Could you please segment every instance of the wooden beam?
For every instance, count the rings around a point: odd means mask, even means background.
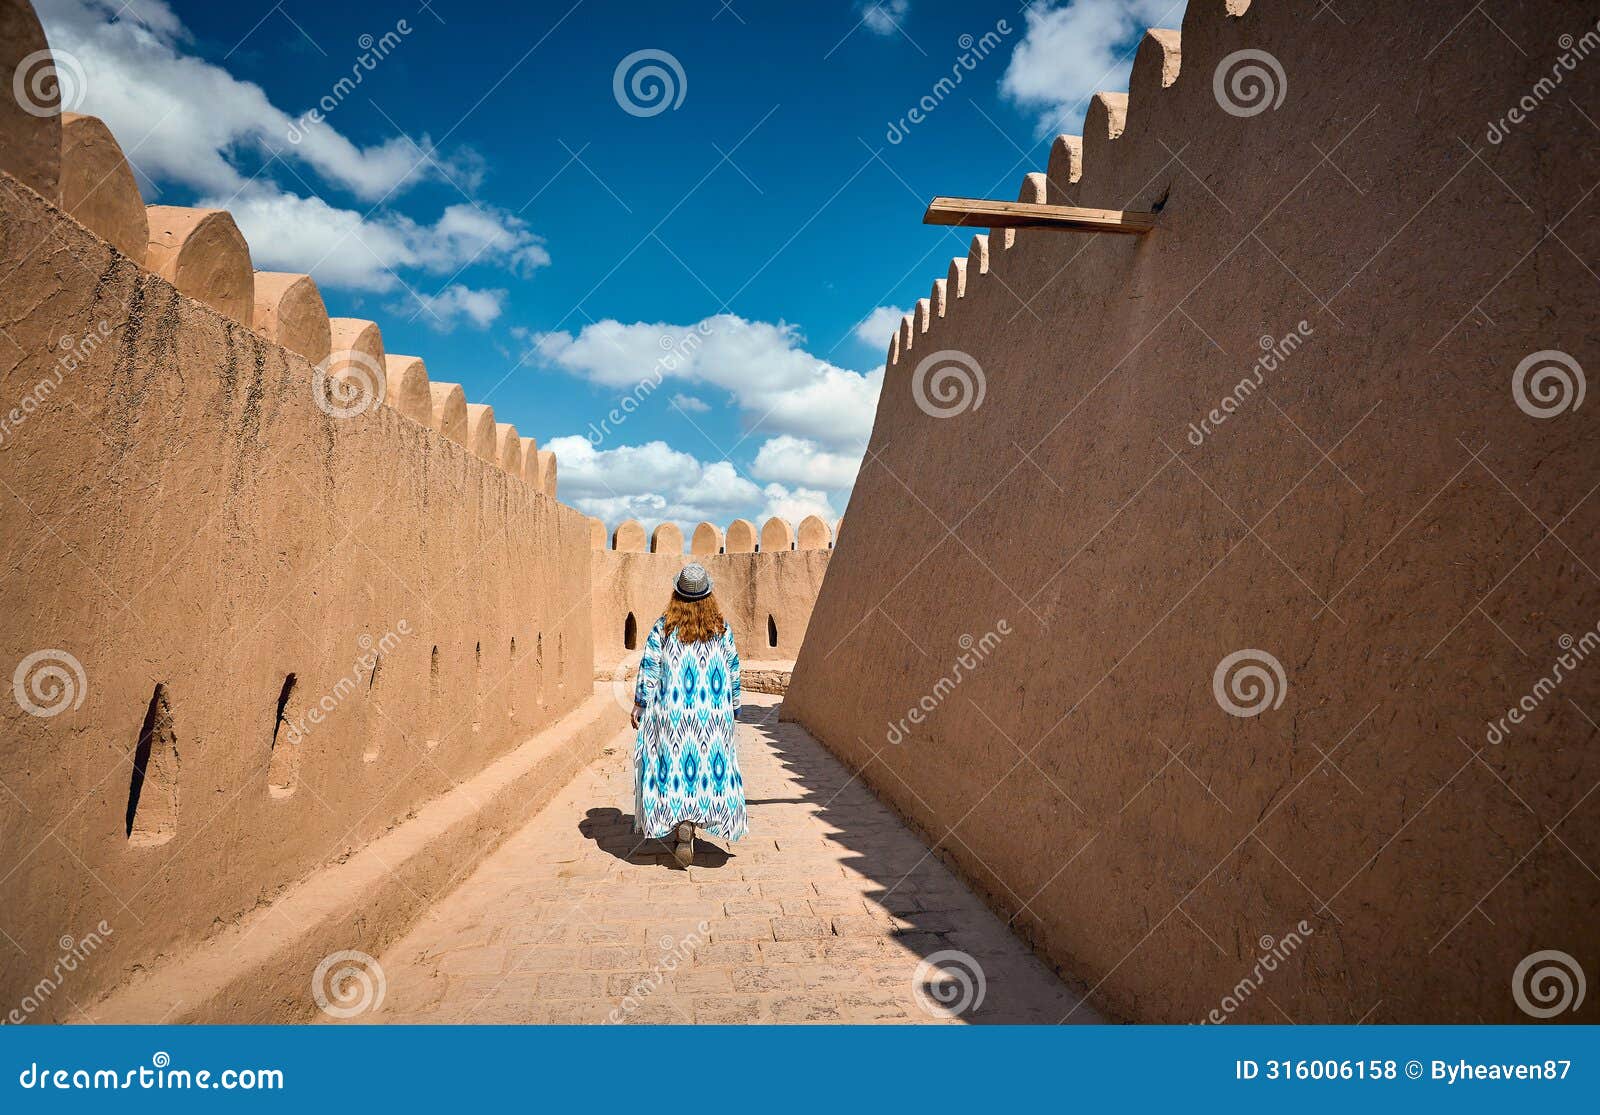
[[[1142,235],[1154,228],[1155,214],[1150,212],[1108,210],[1012,201],[946,197],[935,197],[923,217],[924,224],[969,227],[1043,229],[1066,230]]]

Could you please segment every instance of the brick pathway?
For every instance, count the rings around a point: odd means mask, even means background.
[[[721,841],[700,841],[696,863],[686,871],[672,868],[663,846],[632,835],[631,735],[625,735],[436,907],[380,960],[389,985],[382,1007],[358,1021],[408,1023],[541,1023],[948,1022],[949,1008],[970,1003],[981,970],[983,1001],[955,1017],[967,1023],[1055,1023],[1079,1001],[901,822],[799,726],[777,723],[777,698],[748,693],[739,749],[750,807],[750,835],[729,850]],[[1086,1005],[1070,1021],[1100,1021]]]

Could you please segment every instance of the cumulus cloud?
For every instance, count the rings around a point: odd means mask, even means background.
[[[368,216],[331,206],[319,197],[298,197],[270,187],[250,187],[240,196],[202,198],[199,205],[229,209],[249,244],[253,262],[261,269],[303,271],[312,274],[320,284],[363,291],[389,292],[402,285],[397,273],[405,268],[446,275],[471,262],[497,263],[516,273],[527,274],[551,261],[543,241],[514,216],[462,203],[449,206],[432,225],[423,225],[397,212]]]
[[[525,272],[550,262],[542,241],[513,215],[465,204],[452,205],[431,225],[380,209],[369,216],[285,191],[269,177],[274,164],[300,169],[366,202],[380,202],[431,176],[472,184],[482,175],[482,160],[469,151],[449,158],[426,137],[394,136],[369,146],[355,143],[334,127],[338,109],[315,125],[274,105],[258,85],[234,78],[224,68],[185,52],[191,36],[165,0],[36,0],[51,46],[76,58],[84,74],[83,99],[76,109],[103,118],[144,180],[192,188],[203,206],[231,209],[249,242],[258,267],[310,272],[323,285],[383,292],[399,286],[394,270],[412,267],[444,275],[477,260]],[[403,37],[391,50],[407,50]]]
[[[1070,0],[1060,5],[1037,4],[1026,12],[1026,33],[1015,49],[1001,82],[1002,91],[1022,108],[1037,111],[1040,134],[1077,130],[1093,92],[1125,89],[1138,36],[1150,26],[1178,26],[1187,0]]]
[[[909,0],[865,0],[859,6],[862,16],[862,22],[869,30],[881,35],[890,35],[896,33],[910,7]]]
[[[671,401],[674,406],[687,413],[705,413],[711,409],[709,405],[699,398],[679,393],[672,396]]]
[[[852,486],[860,466],[861,456],[829,452],[813,441],[783,435],[763,442],[750,470],[759,479],[832,490],[846,489]]]
[[[629,517],[655,522],[670,520],[691,526],[702,519],[717,522],[733,517],[763,499],[762,490],[725,461],[706,463],[659,440],[641,445],[599,449],[582,436],[552,438],[546,447],[555,452],[559,463],[563,499],[612,525]]]
[[[868,345],[877,349],[886,349],[892,336],[898,328],[907,311],[897,306],[887,305],[877,307],[858,324],[855,330],[856,337]]]
[[[577,334],[563,332],[535,334],[534,354],[549,365],[609,387],[629,387],[653,377],[710,385],[728,391],[751,427],[773,435],[784,434],[813,439],[834,448],[861,452],[869,437],[884,369],[861,373],[840,368],[805,351],[799,330],[790,324],[750,321],[725,313],[689,326],[660,323],[623,323],[609,319],[587,325]]]
[[[798,526],[799,522],[808,515],[816,515],[831,524],[838,516],[826,493],[817,490],[798,488],[791,491],[776,483],[767,485],[763,490],[766,501],[761,516],[762,520],[775,516],[786,520],[792,525]]]
[[[831,522],[837,515],[827,491],[775,482],[760,486],[743,476],[727,461],[706,462],[658,440],[641,445],[599,449],[583,436],[553,438],[546,447],[555,453],[560,464],[562,499],[611,526],[631,517],[649,528],[665,520],[677,523],[687,536],[698,522],[708,521],[724,527],[735,517],[750,517],[758,523],[774,514],[796,524],[809,513]]]
[[[407,312],[439,331],[448,331],[461,321],[467,321],[479,328],[485,328],[500,316],[507,292],[503,290],[476,290],[459,283],[453,283],[433,295],[412,290],[409,294],[409,304],[402,302],[392,308],[397,312]]]

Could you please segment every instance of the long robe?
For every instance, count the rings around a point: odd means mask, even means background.
[[[667,838],[682,821],[691,821],[710,834],[734,841],[743,837],[748,829],[744,786],[736,748],[736,716],[741,704],[740,664],[731,629],[708,641],[685,644],[664,633],[664,619],[658,619],[649,632],[635,687],[635,704],[643,707],[635,748],[635,830],[654,838]]]

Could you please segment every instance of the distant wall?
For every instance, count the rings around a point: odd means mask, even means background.
[[[592,553],[594,666],[605,671],[626,660],[635,661],[651,626],[665,611],[677,573],[691,560],[702,562],[713,579],[715,596],[732,629],[742,661],[794,661],[805,637],[815,599],[828,569],[830,551],[824,550],[698,556],[597,550]],[[637,644],[631,649],[625,645],[628,616],[633,615]],[[768,637],[776,631],[776,646]]]
[[[0,301],[5,307],[0,379],[8,412],[0,444],[0,554],[5,555],[6,605],[0,612],[0,661],[17,675],[3,707],[4,786],[0,799],[0,928],[17,948],[0,968],[0,1004],[16,1004],[53,968],[65,938],[83,939],[104,921],[112,935],[30,1019],[57,1019],[131,971],[231,923],[316,868],[365,844],[592,694],[589,522],[542,490],[386,404],[336,418],[313,391],[319,372],[308,359],[177,291],[8,175],[0,175]],[[321,299],[280,315],[275,327],[305,331]]]
[[[1594,8],[1550,1],[1494,6],[1492,20],[1460,3],[1339,0],[1337,18],[1309,3],[1190,0],[1182,31],[1154,31],[1138,46],[1129,93],[1096,96],[1080,137],[1061,137],[1020,196],[1097,208],[1160,209],[1146,238],[1030,230],[976,236],[893,342],[871,443],[784,707],[929,836],[1105,1012],[1147,1022],[1525,1022],[1513,984],[1524,958],[1560,949],[1587,971],[1589,999],[1559,1021],[1595,1020],[1600,896],[1600,664],[1576,653],[1600,621],[1600,404],[1600,299],[1597,295],[1600,57],[1560,65],[1563,44],[1596,40]],[[1314,332],[1286,356],[1281,341],[1304,321]],[[1263,671],[1252,678],[1224,665],[1242,651]],[[1003,619],[1014,633],[975,653]],[[1539,686],[1565,655],[1559,688]]]

